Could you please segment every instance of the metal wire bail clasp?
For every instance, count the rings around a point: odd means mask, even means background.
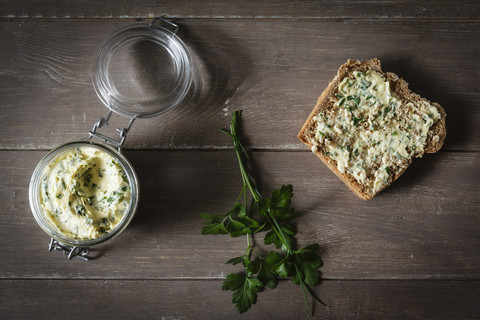
[[[57,241],[52,238],[51,239],[49,245],[49,251],[50,251],[54,250],[59,251],[67,255],[69,260],[70,260],[74,257],[81,259],[86,261],[89,260],[88,254],[89,252],[89,248],[79,247],[71,247]]]
[[[96,137],[106,142],[113,144],[118,150],[120,152],[126,139],[128,133],[135,119],[134,117],[130,118],[128,125],[123,129],[117,128],[117,132],[119,132],[120,136],[120,141],[116,140],[101,133],[97,132],[97,128],[98,129],[104,126],[108,126],[108,122],[112,114],[112,110],[110,110],[105,118],[100,118],[93,126],[92,130],[88,132],[89,136],[85,139],[87,140],[93,137]]]

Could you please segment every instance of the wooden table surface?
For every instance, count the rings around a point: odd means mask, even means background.
[[[243,109],[243,133],[257,181],[267,193],[287,183],[294,184],[294,206],[301,214],[297,221],[299,244],[319,242],[324,263],[321,284],[313,289],[330,307],[315,305],[315,319],[480,319],[480,4],[476,1],[237,1],[52,1],[0,0],[0,312],[0,319],[311,319],[300,288],[283,279],[276,289],[260,293],[257,304],[240,317],[231,302],[231,293],[220,289],[226,275],[241,269],[224,262],[244,252],[246,239],[201,235],[201,212],[223,213],[232,207],[242,183],[230,139],[217,131],[228,126],[232,110]],[[119,237],[93,248],[96,259],[86,262],[46,250],[49,238],[34,221],[28,202],[28,184],[35,166],[46,153],[59,144],[84,138],[94,123],[108,111],[97,97],[91,84],[92,60],[104,39],[119,28],[163,14],[179,25],[179,34],[191,51],[195,68],[194,86],[186,102],[165,115],[137,121],[128,136],[125,154],[137,171],[141,187],[141,203],[133,222]],[[295,137],[320,94],[345,60],[380,57],[384,69],[407,79],[412,90],[444,106],[447,113],[447,140],[439,153],[418,158],[396,183],[369,202],[358,199]],[[125,124],[117,116],[109,130]]]

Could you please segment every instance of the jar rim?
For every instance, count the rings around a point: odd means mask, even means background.
[[[58,146],[52,150],[39,162],[32,175],[29,187],[29,201],[32,213],[35,219],[39,225],[49,236],[63,244],[76,247],[87,247],[99,244],[111,239],[121,233],[129,224],[133,218],[138,207],[139,199],[139,184],[137,176],[130,162],[120,153],[111,147],[102,143],[86,140],[72,141]],[[46,168],[52,161],[65,152],[73,148],[85,146],[96,148],[107,153],[115,159],[120,165],[124,171],[128,179],[131,191],[131,196],[128,209],[120,223],[109,233],[94,239],[73,239],[65,236],[58,232],[54,226],[48,221],[43,212],[41,207],[39,194],[41,185],[42,176]]]
[[[132,118],[143,118],[155,116],[166,112],[179,105],[186,97],[191,87],[193,80],[193,68],[189,51],[184,42],[173,32],[164,27],[146,23],[135,23],[119,29],[110,35],[105,41],[98,52],[93,64],[92,81],[95,91],[102,102],[111,110],[121,115]],[[170,64],[175,71],[168,87],[172,87],[172,92],[163,92],[148,100],[137,100],[127,98],[117,90],[109,72],[110,63],[117,52],[124,47],[142,41],[146,41],[154,44],[166,52],[166,63]]]

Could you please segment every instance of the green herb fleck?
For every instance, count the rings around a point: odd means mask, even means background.
[[[360,103],[360,97],[357,95],[349,95],[351,96],[347,96],[347,100],[352,100],[350,101],[356,102],[354,103],[358,106]]]
[[[75,210],[76,214],[78,215],[85,216],[86,212],[84,206],[79,204],[80,205],[76,205]]]
[[[364,90],[368,89],[371,86],[372,82],[370,82],[364,79],[362,79],[359,86],[359,89]]]
[[[94,196],[90,196],[87,198],[87,202],[89,206],[92,206],[96,203],[95,202],[96,197]]]
[[[355,126],[358,125],[359,121],[360,123],[363,122],[363,118],[359,118],[355,116],[353,116],[353,122]]]

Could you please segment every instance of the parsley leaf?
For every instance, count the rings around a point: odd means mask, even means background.
[[[268,210],[270,217],[274,217],[283,220],[290,220],[296,216],[294,209],[290,208],[291,200],[293,196],[293,189],[292,185],[283,185],[280,190],[276,190],[272,192],[271,198],[269,202],[269,206]],[[265,210],[265,208],[262,209]]]
[[[279,253],[271,251],[264,257],[262,257],[258,260],[261,261],[261,267],[260,267],[257,275],[258,279],[262,281],[268,288],[274,289],[276,286],[278,281],[277,277],[276,266],[280,261],[281,257]]]
[[[256,221],[250,218],[246,213],[245,207],[241,204],[237,203],[225,216],[219,215],[213,215],[206,213],[202,213],[201,216],[204,220],[205,225],[202,230],[202,234],[229,234],[233,237],[241,236],[252,232],[252,228],[257,228],[261,225]]]
[[[228,232],[225,227],[224,224],[226,218],[224,216],[218,215],[213,215],[206,213],[202,213],[201,216],[205,221],[204,222],[205,226],[202,229],[202,234],[214,234],[212,235],[221,234],[228,234]]]
[[[314,285],[318,283],[320,279],[321,274],[318,269],[323,265],[323,263],[320,257],[315,254],[319,248],[318,244],[314,244],[297,251],[294,251],[294,255],[291,256],[293,262],[296,266],[294,273],[292,276],[292,281],[299,286],[302,281],[307,285]]]
[[[226,262],[226,264],[231,264],[235,265],[240,263],[243,262],[244,258],[244,256],[239,256],[241,257],[236,257],[231,259]]]
[[[255,278],[249,277],[245,274],[238,275],[240,274],[231,273],[226,277],[226,281],[223,283],[222,290],[229,290],[234,291],[232,297],[232,301],[236,306],[239,313],[243,313],[247,311],[251,306],[251,305],[256,303],[257,298],[257,294],[261,289],[263,285],[261,281]]]
[[[279,233],[274,228],[267,232],[264,239],[265,245],[274,244],[277,249],[281,249],[284,251],[286,251],[287,246],[291,248],[294,243],[294,238],[293,238],[296,234],[295,228],[291,225],[287,223],[278,223],[279,227],[283,234]],[[283,235],[283,240],[282,238]]]

